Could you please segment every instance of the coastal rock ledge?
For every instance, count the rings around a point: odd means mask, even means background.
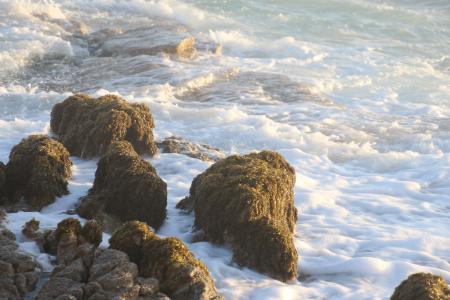
[[[293,242],[293,235],[297,217],[297,211],[294,204],[295,171],[280,154],[270,151],[263,151],[241,156],[235,155],[219,161],[195,178],[192,183],[189,196],[178,203],[177,207],[183,209],[194,210],[195,216],[194,228],[204,231],[207,239],[216,243],[228,242],[232,245],[234,254],[233,258],[238,264],[252,268],[282,281],[296,279],[298,255]]]
[[[395,290],[393,294],[390,299],[393,300],[450,300],[450,288],[443,277],[434,275],[429,273],[417,273],[411,275],[398,286]]]

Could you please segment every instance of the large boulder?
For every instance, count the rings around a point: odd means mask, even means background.
[[[218,243],[230,242],[234,251],[234,260],[241,265],[248,266],[282,281],[286,281],[296,278],[297,272],[297,252],[293,243],[293,235],[297,217],[297,211],[294,205],[294,199],[295,171],[280,154],[270,151],[264,151],[241,156],[233,155],[216,163],[194,179],[190,189],[190,195],[179,203],[177,207],[195,211],[195,227],[202,230],[210,241]]]
[[[0,205],[7,201],[6,180],[6,167],[1,161],[0,163]]]
[[[24,298],[26,294],[34,289],[38,281],[41,271],[41,267],[32,256],[29,255],[20,251],[15,239],[15,235],[0,224],[0,299],[18,300]]]
[[[82,198],[79,207],[76,209],[81,216],[89,219],[100,216],[105,213],[113,216],[121,221],[138,220],[143,221],[156,229],[160,227],[166,216],[167,194],[167,187],[165,182],[157,175],[156,170],[152,167],[150,163],[141,158],[134,150],[132,145],[125,141],[121,141],[112,143],[106,154],[99,160],[94,183],[92,188],[89,192],[88,196]]]
[[[390,299],[393,300],[450,300],[450,287],[442,277],[427,273],[417,273],[411,275],[398,286],[395,290],[393,294]]]
[[[126,223],[114,233],[110,240],[110,247],[127,253],[132,261],[138,264],[140,275],[145,278],[154,277],[160,281],[160,287],[163,292],[167,294],[173,299],[181,299],[201,300],[213,299],[218,300],[223,298],[216,290],[212,279],[206,267],[202,262],[195,258],[182,241],[172,237],[163,239],[155,235],[145,223],[135,221]]]
[[[127,141],[132,144],[137,153],[142,154],[148,154],[152,156],[156,153],[157,149],[154,143],[153,133],[154,121],[149,109],[145,104],[132,104],[117,96],[111,95],[102,96],[96,99],[84,94],[77,94],[68,98],[61,103],[55,105],[52,110],[51,117],[51,127],[52,131],[59,135],[59,139],[67,148],[72,155],[87,158],[103,155],[113,141]]]
[[[145,300],[168,299],[164,294],[159,293],[159,283],[157,279],[139,277],[138,266],[130,261],[126,253],[112,249],[100,249],[96,247],[101,239],[101,228],[93,221],[88,221],[82,227],[78,220],[70,217],[60,222],[55,230],[45,235],[48,247],[43,249],[56,255],[59,265],[55,267],[48,281],[43,285],[37,297],[38,300],[55,299],[102,299]]]
[[[9,161],[6,168],[6,179],[9,197],[9,201],[16,204],[23,198],[28,205],[35,209],[39,210],[45,206],[54,202],[55,198],[68,194],[68,179],[71,175],[71,168],[72,164],[69,158],[69,153],[62,144],[44,135],[32,135],[27,138],[23,139],[18,145],[14,146],[10,154]]]

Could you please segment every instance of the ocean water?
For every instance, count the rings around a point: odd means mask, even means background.
[[[0,161],[6,162],[11,148],[30,133],[49,133],[50,108],[76,91],[96,95],[115,93],[130,101],[147,103],[156,119],[156,139],[175,135],[216,147],[228,155],[270,149],[282,153],[296,170],[295,202],[299,212],[295,241],[299,256],[299,281],[282,283],[233,263],[231,249],[204,242],[192,243],[193,217],[175,209],[176,203],[187,194],[193,177],[210,164],[177,154],[161,154],[150,160],[168,185],[168,219],[158,233],[163,236],[177,236],[208,266],[220,292],[228,299],[388,299],[395,287],[411,273],[423,271],[442,275],[450,282],[450,2],[446,0],[316,0],[249,0],[73,1],[10,1],[0,0]],[[51,270],[50,257],[40,252],[34,243],[25,240],[20,232],[21,226],[34,216],[44,228],[54,227],[87,191],[93,183],[96,161],[73,158],[74,174],[69,186],[71,193],[40,212],[9,214],[9,226],[17,235],[21,248],[36,255],[46,270]],[[198,52],[194,59],[186,59],[155,52],[155,45],[163,48],[191,36],[196,37]]]

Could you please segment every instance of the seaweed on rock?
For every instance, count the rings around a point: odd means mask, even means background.
[[[27,138],[23,139],[18,145],[14,146],[10,154],[9,161],[6,168],[6,179],[9,197],[9,201],[16,204],[23,197],[27,203],[33,208],[39,210],[45,206],[54,202],[56,197],[68,194],[68,179],[71,175],[71,168],[72,164],[69,158],[69,153],[62,144],[44,135],[32,135]]]
[[[88,158],[104,154],[107,150],[110,144],[116,141],[127,141],[132,144],[137,153],[142,154],[148,154],[153,156],[157,150],[153,136],[154,121],[149,109],[145,104],[129,103],[120,97],[113,95],[106,95],[96,99],[84,94],[76,94],[57,104],[53,107],[51,115],[51,127],[52,131],[59,135],[59,139],[67,148],[72,155],[84,158]]]
[[[88,196],[82,198],[79,206],[77,210],[82,217],[89,218],[100,216],[104,213],[111,215],[123,221],[135,220],[144,221],[157,230],[161,226],[166,216],[167,194],[167,187],[165,182],[157,175],[156,170],[152,167],[150,163],[142,159],[134,150],[132,145],[124,140],[111,144],[106,154],[99,160],[93,187],[90,191]]]
[[[138,264],[139,270],[139,274],[144,277],[156,277],[160,282],[161,290],[175,300],[178,299],[213,299],[218,300],[223,298],[216,290],[212,279],[205,265],[193,256],[187,247],[180,240],[171,237],[162,239],[155,235],[145,223],[135,221],[126,223],[114,233],[110,240],[110,247],[127,253],[132,261]]]
[[[390,299],[393,300],[450,300],[450,287],[442,277],[427,273],[417,273],[411,275],[398,286],[395,290],[393,294]]]
[[[297,274],[297,264],[298,256],[292,240],[294,229],[297,219],[297,211],[295,207],[293,190],[295,183],[295,171],[282,156],[275,152],[269,151],[264,151],[241,156],[235,155],[219,161],[194,179],[190,189],[190,195],[179,203],[176,207],[195,211],[195,228],[203,230],[210,241],[220,243],[227,241],[231,242],[234,250],[234,260],[242,265],[246,265],[282,281],[287,281],[295,278]]]

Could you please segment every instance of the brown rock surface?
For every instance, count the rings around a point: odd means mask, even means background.
[[[417,273],[412,275],[411,275],[398,286],[395,290],[393,294],[390,299],[393,300],[450,300],[450,287],[442,277],[427,273]]]
[[[156,170],[152,167],[150,163],[142,159],[134,150],[131,144],[125,141],[112,143],[105,155],[99,160],[93,187],[90,191],[88,196],[82,198],[77,211],[82,217],[89,218],[100,216],[104,213],[111,215],[122,221],[136,220],[143,221],[156,229],[160,227],[166,216],[167,194],[167,187],[165,182],[157,175]]]
[[[152,156],[156,153],[157,149],[153,140],[153,135],[154,121],[149,109],[145,104],[130,103],[117,96],[111,95],[106,95],[96,99],[84,94],[77,94],[68,98],[61,103],[55,105],[52,110],[51,117],[51,127],[52,131],[59,135],[59,139],[67,148],[72,155],[84,158],[88,158],[103,155],[107,150],[110,144],[116,141],[127,141],[131,143],[137,153],[142,154],[148,154]]]
[[[39,210],[45,206],[54,202],[55,198],[68,194],[67,181],[71,174],[71,168],[72,164],[69,158],[69,154],[62,144],[44,135],[32,135],[27,138],[23,139],[18,145],[14,146],[10,154],[9,161],[6,168],[6,179],[9,197],[9,201],[16,204],[23,197],[28,205],[35,209]]]
[[[295,171],[282,156],[270,150],[241,156],[235,155],[217,162],[193,180],[190,190],[190,195],[179,203],[177,207],[195,211],[195,227],[204,231],[208,239],[213,242],[220,243],[230,241],[234,250],[234,260],[240,264],[248,266],[282,281],[286,281],[296,278],[298,255],[293,243],[293,235],[297,217],[297,211],[294,205],[294,199]]]

